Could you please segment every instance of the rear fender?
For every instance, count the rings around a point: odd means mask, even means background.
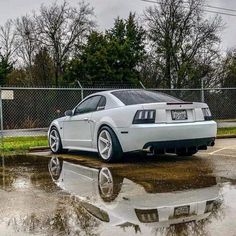
[[[115,129],[116,125],[115,123],[110,117],[106,116],[107,117],[103,117],[99,123],[96,123],[96,125],[94,129],[93,136],[93,138],[92,147],[97,149],[97,143],[98,133],[101,127],[103,126],[107,126],[111,128],[115,133],[118,138],[117,134],[116,127]]]

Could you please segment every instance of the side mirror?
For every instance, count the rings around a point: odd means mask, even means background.
[[[69,117],[73,116],[73,111],[71,110],[69,110],[65,112],[65,116],[71,116]]]

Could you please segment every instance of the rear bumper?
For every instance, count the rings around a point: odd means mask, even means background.
[[[185,123],[173,124],[151,124],[133,125],[128,128],[120,128],[116,129],[116,132],[123,150],[124,152],[128,152],[142,150],[152,144],[156,146],[160,146],[161,149],[166,148],[179,148],[192,147],[209,146],[212,142],[216,136],[217,130],[217,126],[216,122],[212,121],[204,121],[202,122]]]
[[[156,149],[163,150],[175,149],[192,148],[203,149],[208,146],[214,146],[214,144],[215,138],[200,138],[202,139],[197,139],[181,140],[175,141],[177,140],[171,141],[152,142],[150,142],[145,144],[143,148],[143,149],[147,149],[148,147],[152,147]]]

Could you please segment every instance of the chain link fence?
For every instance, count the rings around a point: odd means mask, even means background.
[[[0,112],[2,136],[37,136],[46,135],[47,129],[52,121],[52,120],[63,116],[65,111],[73,108],[84,98],[89,95],[94,93],[113,89],[111,88],[17,88],[19,87],[13,88],[1,88]],[[161,92],[169,94],[185,101],[206,102],[209,106],[212,112],[213,118],[219,120],[236,120],[236,88],[212,88],[210,89],[146,89],[155,92]]]

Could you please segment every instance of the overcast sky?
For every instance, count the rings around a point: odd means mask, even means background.
[[[146,7],[152,5],[138,0],[86,0],[94,7],[99,27],[102,30],[111,27],[113,23],[114,18],[118,16],[123,17],[127,17],[130,11],[136,12],[141,15],[143,11]],[[53,3],[55,0],[0,0],[0,24],[4,24],[7,19],[11,18],[13,19],[25,14],[29,14],[33,10],[39,10],[41,3],[48,4]],[[222,46],[224,49],[227,48],[236,47],[236,17],[226,16],[222,16],[223,19],[226,25],[226,27],[222,34]],[[216,6],[228,8],[232,9],[236,9],[236,0],[208,0],[207,3]],[[78,3],[78,0],[68,0],[68,2],[74,5]],[[231,13],[236,15],[236,11]],[[62,0],[58,0],[59,3]],[[213,13],[209,15],[214,15]]]

